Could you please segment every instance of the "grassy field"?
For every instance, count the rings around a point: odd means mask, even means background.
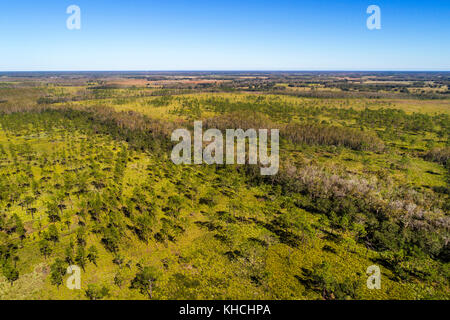
[[[41,79],[0,82],[0,264],[0,299],[449,299],[449,168],[450,99],[383,98],[331,98],[301,97],[271,92],[211,92],[182,88],[149,87],[139,81],[124,87],[125,81],[111,80],[112,87],[98,80],[83,84],[54,83]],[[191,127],[194,120],[202,120],[222,129],[232,126],[247,128],[274,127],[281,129],[280,170],[275,177],[261,178],[251,165],[174,165],[170,159],[170,134],[174,128]],[[82,290],[69,290],[65,285],[65,270],[71,263],[82,267]],[[368,290],[366,268],[372,265],[381,266],[382,286],[380,290]],[[148,279],[153,283],[149,293]]]

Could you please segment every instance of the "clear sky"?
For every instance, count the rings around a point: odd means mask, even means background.
[[[321,0],[297,1],[275,0],[180,1],[164,0],[116,0],[32,0],[0,0],[0,71],[87,70],[450,70],[450,0]],[[67,30],[67,7],[73,3],[81,8],[81,30]],[[381,30],[367,30],[367,7],[374,4],[381,8]]]

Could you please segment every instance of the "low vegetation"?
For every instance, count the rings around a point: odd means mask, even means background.
[[[0,299],[417,299],[449,299],[450,220],[449,111],[435,107],[417,112],[399,106],[392,96],[399,95],[426,107],[431,98],[446,106],[445,90],[448,80],[430,75],[429,82],[420,83],[413,75],[404,75],[405,85],[345,84],[329,75],[323,80],[274,74],[263,80],[259,74],[252,80],[240,75],[200,75],[197,83],[176,79],[163,85],[167,75],[148,76],[143,86],[118,84],[107,78],[65,79],[18,82],[15,78],[0,85]],[[205,128],[275,128],[280,130],[280,170],[276,176],[260,176],[259,165],[174,165],[170,159],[172,130],[183,127],[192,129],[193,120],[203,120]],[[382,269],[382,290],[368,290],[366,267],[376,264]],[[81,267],[82,290],[71,290],[66,286],[67,268],[70,264]],[[437,87],[425,93],[414,90],[434,82]],[[317,98],[322,94],[329,94],[339,89],[338,96]]]

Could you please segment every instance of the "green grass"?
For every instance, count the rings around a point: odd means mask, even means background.
[[[9,217],[16,213],[25,225],[27,235],[20,242],[14,232],[0,239],[19,243],[17,268],[21,277],[11,286],[4,277],[0,279],[0,299],[86,299],[84,292],[88,284],[104,284],[111,290],[108,299],[148,299],[129,285],[141,266],[153,266],[162,272],[154,290],[154,299],[324,299],[323,287],[333,293],[327,298],[380,299],[408,299],[449,298],[448,283],[448,263],[419,254],[411,254],[394,267],[386,264],[386,252],[367,249],[364,242],[355,240],[355,229],[336,226],[330,217],[295,205],[295,201],[308,201],[307,195],[286,192],[270,184],[255,184],[233,167],[221,168],[210,166],[174,166],[166,154],[154,154],[147,150],[134,150],[132,144],[98,132],[98,125],[45,113],[1,115],[0,144],[6,152],[0,158],[0,175],[6,188],[0,201],[0,212]],[[384,152],[357,151],[341,147],[317,145],[292,145],[282,141],[282,164],[289,162],[299,167],[312,164],[336,174],[350,174],[367,180],[376,179],[382,183],[386,194],[400,187],[409,187],[433,198],[442,196],[434,193],[433,187],[447,187],[446,170],[441,164],[426,161],[422,158],[430,140],[437,146],[445,143],[434,131],[417,134],[402,130],[403,139],[398,135],[382,137],[388,148]],[[131,92],[119,89],[110,98],[73,102],[69,105],[105,104],[119,111],[133,110],[155,118],[171,120],[190,117],[188,106],[179,114],[174,109],[193,99],[200,99],[201,117],[206,118],[221,113],[203,100],[214,96],[247,103],[256,98],[241,94],[207,94],[176,96],[166,105],[159,106],[158,97],[137,97],[121,102]],[[82,225],[82,220],[87,226],[86,249],[93,245],[100,251],[96,265],[88,262],[82,274],[82,291],[71,291],[63,284],[58,287],[51,283],[49,275],[51,265],[58,257],[64,259],[66,246],[75,241],[76,232]],[[307,106],[332,106],[362,108],[384,101],[341,100],[264,96],[268,105],[278,100],[287,104],[297,116]],[[53,253],[44,259],[37,244],[52,223],[57,227],[61,239],[52,245]],[[368,290],[366,286],[366,268],[374,264],[380,265],[382,272],[382,290]],[[116,224],[121,233],[116,254],[102,244],[103,229],[112,225]],[[155,214],[147,241],[140,239],[135,231],[137,220],[149,212]],[[54,223],[49,220],[46,204],[52,201],[65,205],[59,222]],[[312,118],[346,126],[356,126],[354,121],[334,118],[328,114],[317,114]],[[103,204],[98,210],[98,222],[93,217],[85,203],[99,194]],[[33,195],[31,206],[37,210],[33,218],[22,203],[27,195]],[[123,150],[127,150],[125,164],[116,178],[115,167]],[[87,176],[87,192],[77,196],[78,184],[82,176]],[[118,271],[122,274],[123,283],[120,287],[113,282]],[[274,120],[287,119],[280,109],[273,116]],[[412,273],[405,276],[395,268],[400,266]],[[170,201],[175,197],[181,197],[178,209]],[[338,287],[346,284],[353,288],[342,293]],[[72,89],[52,94],[75,94]],[[129,218],[123,213],[124,206],[132,212]],[[112,260],[118,256],[124,261],[119,265]],[[18,193],[12,204],[9,198],[14,192]],[[287,225],[279,228],[279,221],[287,221]],[[266,105],[261,105],[261,111],[266,112]],[[365,127],[365,130],[385,130]],[[33,179],[38,188],[31,187]]]

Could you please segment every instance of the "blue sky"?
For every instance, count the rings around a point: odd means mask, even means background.
[[[255,0],[201,1],[196,0],[176,1],[130,0],[126,1],[82,0],[50,0],[30,1],[0,1],[0,71],[83,70],[450,70],[450,0],[418,0],[345,0],[275,1]],[[367,15],[366,10],[371,3],[381,7],[381,30],[368,30],[366,26]],[[66,28],[67,13],[66,8],[73,3],[81,8],[81,30],[70,30]]]

